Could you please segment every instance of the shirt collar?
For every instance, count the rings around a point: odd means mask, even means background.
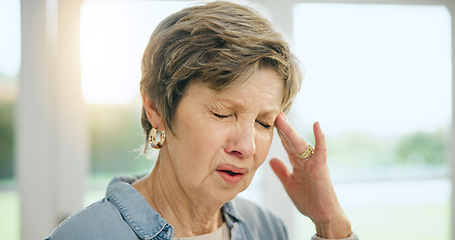
[[[173,232],[172,226],[157,212],[153,209],[138,191],[130,185],[139,179],[136,177],[115,177],[109,184],[106,194],[106,198],[110,200],[118,209],[125,220],[140,238],[145,239],[171,239]],[[222,209],[221,209],[227,225],[231,230],[235,222],[244,221],[234,201],[229,201],[223,205]]]
[[[231,201],[230,201],[226,203],[225,203],[222,208],[222,212],[226,222],[229,228],[232,228],[232,225],[236,222],[240,221],[244,221],[243,218],[237,208],[235,202]]]
[[[158,239],[171,239],[173,232],[172,226],[153,209],[138,191],[131,186],[132,183],[138,179],[136,178],[122,177],[115,177],[109,184],[106,194],[106,198],[110,200],[118,209],[125,220],[140,238],[145,239],[151,239],[156,237]]]

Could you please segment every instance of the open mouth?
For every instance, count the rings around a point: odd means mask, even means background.
[[[233,176],[241,174],[242,173],[238,173],[227,170],[220,170],[218,171],[224,172],[231,176]]]
[[[220,164],[217,168],[216,170],[220,172],[223,172],[230,175],[230,176],[239,175],[243,175],[248,173],[248,170],[245,168],[240,168],[230,164]]]
[[[225,181],[229,184],[234,185],[240,182],[243,178],[248,172],[248,168],[240,168],[230,164],[220,164],[217,168],[216,170],[224,181]]]

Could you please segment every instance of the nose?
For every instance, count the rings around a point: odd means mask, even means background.
[[[230,140],[225,149],[226,152],[237,157],[242,158],[246,158],[250,157],[254,155],[256,151],[255,140],[255,132],[254,123],[248,122],[241,123],[237,123],[235,128],[231,131],[231,135]]]

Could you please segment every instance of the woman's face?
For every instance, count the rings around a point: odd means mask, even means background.
[[[218,201],[223,203],[232,199],[239,193],[248,187],[257,169],[265,161],[273,136],[273,130],[276,117],[281,111],[281,103],[283,95],[283,81],[273,69],[262,68],[257,70],[250,78],[239,86],[219,92],[210,89],[196,82],[189,85],[176,111],[174,122],[176,136],[168,132],[164,149],[172,164],[172,170],[184,192],[190,196]]]

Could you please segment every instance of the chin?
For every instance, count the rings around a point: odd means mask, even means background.
[[[223,204],[234,199],[235,198],[242,192],[247,189],[248,186],[244,187],[240,188],[242,189],[230,189],[220,190],[223,192],[221,192],[218,194],[217,194],[220,199],[220,201],[223,201]]]
[[[211,194],[210,194],[214,202],[215,202],[220,205],[224,205],[225,203],[230,201],[234,199],[239,193],[243,191],[244,190],[239,191],[238,189],[234,189],[230,188],[232,189],[218,189],[216,190],[211,192]]]

